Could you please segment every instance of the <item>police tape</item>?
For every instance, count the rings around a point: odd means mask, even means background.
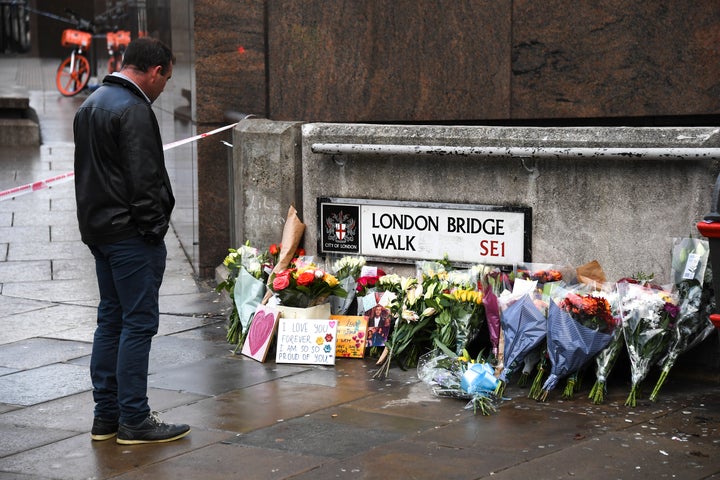
[[[0,201],[6,200],[37,191],[52,186],[68,182],[74,179],[74,172],[68,172],[59,175],[2,191],[0,191]],[[238,123],[233,123],[204,133],[180,140],[163,145],[163,151],[167,151],[174,148],[202,139],[234,127]]]

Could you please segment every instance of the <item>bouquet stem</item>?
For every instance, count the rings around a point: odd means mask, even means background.
[[[373,376],[373,378],[388,378],[389,370],[393,355],[392,354],[392,350],[386,346],[376,364],[380,366]]]
[[[522,372],[518,380],[517,385],[522,388],[526,387],[528,385],[529,377],[529,373],[525,372]]]
[[[485,395],[474,395],[472,402],[475,415],[479,411],[483,416],[487,416],[497,411],[497,408],[494,403],[492,399]]]
[[[500,380],[494,392],[494,395],[499,398],[503,396],[506,384],[506,382],[502,380]]]
[[[540,365],[538,369],[537,373],[533,381],[529,393],[527,397],[536,400],[538,400],[542,390],[542,385],[544,380],[544,376],[545,370],[544,365]]]
[[[630,392],[627,399],[626,398],[625,406],[634,407],[636,407],[637,402],[636,399],[638,388],[638,384],[633,384]]]
[[[664,383],[667,378],[670,369],[663,368],[659,378],[649,398],[650,401],[655,402],[660,390],[664,384]]]
[[[234,308],[229,317],[229,323],[228,330],[226,336],[226,341],[231,344],[235,345],[239,344],[240,340],[240,336],[242,332],[242,327],[239,315],[237,310]]]
[[[604,397],[606,386],[605,381],[597,380],[594,384],[589,394],[589,398],[593,404],[598,405],[604,403]]]
[[[577,373],[571,375],[568,379],[564,390],[562,396],[563,399],[572,399],[574,394],[577,378]]]
[[[550,390],[542,390],[542,391],[537,399],[538,401],[542,402],[546,402],[549,391]]]

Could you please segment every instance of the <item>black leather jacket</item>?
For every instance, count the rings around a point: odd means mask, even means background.
[[[175,201],[165,164],[161,137],[157,120],[147,99],[133,83],[119,76],[106,76],[101,87],[87,98],[76,113],[73,125],[75,144],[74,176],[78,218],[82,241],[89,245],[113,243],[140,235],[149,243],[156,244],[162,240],[169,227],[170,217]]]

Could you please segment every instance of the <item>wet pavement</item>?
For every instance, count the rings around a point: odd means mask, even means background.
[[[462,400],[435,397],[413,372],[392,368],[387,380],[373,380],[373,359],[340,359],[330,367],[262,363],[234,354],[224,340],[228,300],[214,292],[211,284],[197,281],[180,233],[182,218],[168,236],[168,267],[161,293],[161,323],[151,351],[149,403],[167,421],[189,423],[193,432],[183,440],[161,445],[120,446],[113,441],[91,442],[92,404],[88,365],[98,297],[91,254],[78,238],[72,182],[0,202],[0,478],[5,479],[229,479],[371,479],[584,478],[593,479],[666,478],[689,479],[720,478],[720,385],[671,376],[657,403],[640,400],[637,408],[624,407],[628,379],[617,379],[610,386],[606,403],[597,407],[587,400],[587,387],[572,400],[562,400],[558,390],[544,404],[526,398],[527,391],[511,385],[497,413],[490,416],[473,415]],[[55,65],[37,59],[0,58],[0,81],[26,85],[39,119],[43,144],[39,147],[1,147],[0,152],[0,191],[72,170],[71,119],[82,98],[64,98],[39,78],[51,78]],[[176,189],[193,189],[187,175],[173,177]],[[183,128],[171,125],[169,131],[176,136]],[[166,143],[183,137],[163,138]]]

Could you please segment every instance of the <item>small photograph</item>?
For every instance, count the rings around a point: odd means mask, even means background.
[[[379,304],[377,304],[369,310],[366,311],[364,315],[367,320],[366,346],[369,347],[384,346],[390,332],[391,324],[391,318],[390,311],[385,307]]]

